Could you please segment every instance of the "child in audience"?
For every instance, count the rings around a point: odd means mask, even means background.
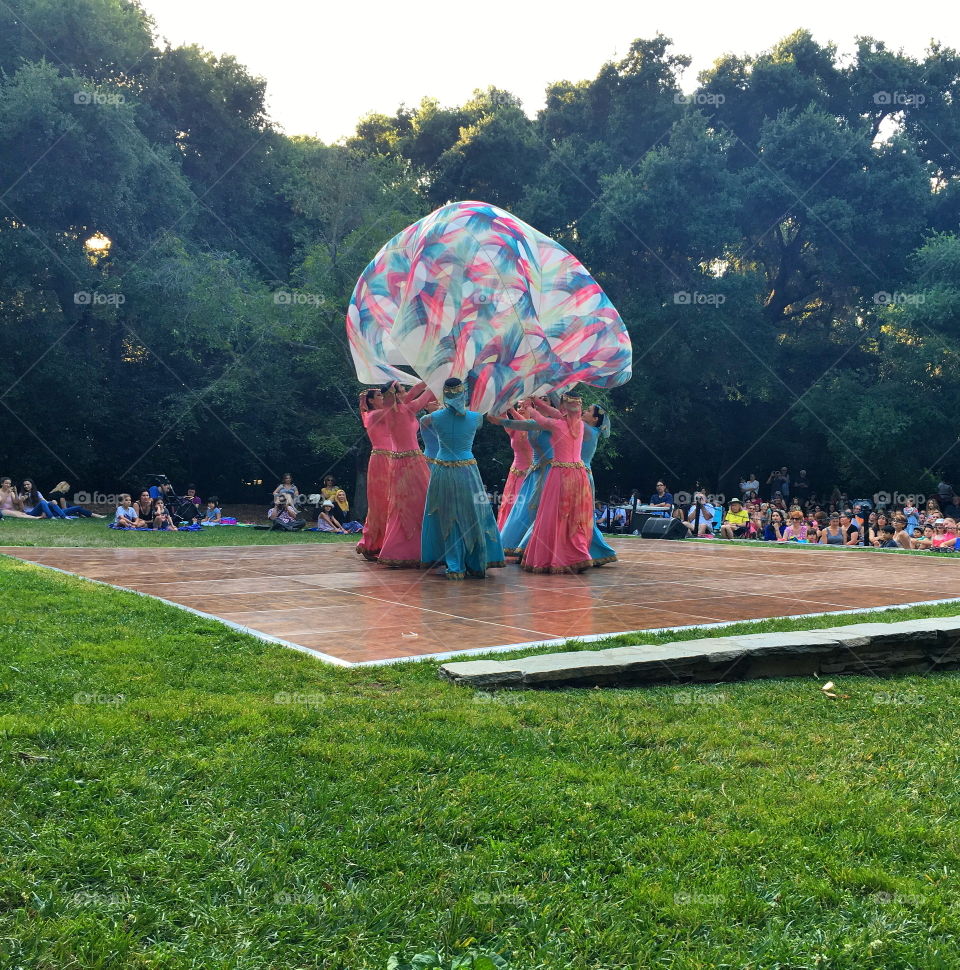
[[[217,505],[217,497],[208,498],[207,505],[202,521],[205,524],[219,524],[221,521],[221,510]]]
[[[179,531],[171,516],[167,511],[164,503],[162,499],[157,499],[154,506],[153,527],[156,530],[160,530]]]
[[[114,525],[119,528],[126,529],[145,528],[147,524],[140,518],[132,503],[131,496],[127,493],[123,493],[120,497],[121,504],[117,507],[114,518]]]
[[[331,500],[324,500],[318,515],[317,526],[318,531],[342,534],[346,534],[346,530],[339,523],[334,516],[334,502]]]

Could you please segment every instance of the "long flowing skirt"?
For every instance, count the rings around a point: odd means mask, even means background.
[[[384,538],[379,556],[379,562],[389,566],[419,568],[421,561],[421,534],[426,496],[430,475],[428,465],[424,456],[420,453],[394,459],[391,483],[390,503]]]
[[[500,528],[500,534],[505,556],[520,556],[522,540],[534,522],[548,466],[548,464],[531,466],[524,479],[512,508],[506,520]]]
[[[374,451],[369,458],[367,477],[367,500],[368,510],[361,539],[356,548],[357,553],[372,561],[376,560],[382,548],[389,509],[389,499],[391,492],[391,480],[393,459],[388,455]]]
[[[617,557],[615,551],[605,540],[593,516],[593,533],[590,545],[590,554],[594,566],[599,566],[617,561]],[[590,486],[591,498],[591,505],[595,504],[595,485],[591,468],[587,466],[587,473]]]
[[[518,469],[511,465],[505,485],[497,518],[498,530],[503,528],[516,501],[528,471],[527,469]]]
[[[484,577],[486,569],[505,566],[502,547],[494,516],[476,464],[450,465],[438,463],[433,467],[428,490],[422,530],[422,564],[427,567],[442,561],[446,565],[448,579],[461,579],[466,575]]]
[[[594,565],[590,550],[593,522],[591,493],[585,467],[579,462],[572,465],[552,464],[547,473],[534,526],[522,556],[521,565],[524,570],[540,573],[566,573],[582,571]]]

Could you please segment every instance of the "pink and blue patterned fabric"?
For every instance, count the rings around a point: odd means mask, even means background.
[[[457,202],[444,206],[400,232],[377,253],[356,284],[347,315],[347,333],[359,380],[366,384],[423,379],[439,398],[447,377],[471,377],[471,410],[501,413],[520,398],[582,383],[608,389],[625,383],[631,376],[632,347],[623,321],[605,293],[580,262],[559,244],[500,208],[481,202]]]

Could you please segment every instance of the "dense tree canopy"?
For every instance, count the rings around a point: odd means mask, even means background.
[[[820,489],[928,489],[934,476],[960,473],[958,438],[950,420],[960,401],[960,54],[936,45],[919,61],[865,36],[847,59],[802,29],[752,58],[719,54],[690,95],[680,85],[690,60],[663,36],[635,40],[625,58],[601,66],[594,79],[550,83],[542,111],[530,118],[512,93],[491,87],[456,107],[432,100],[359,120],[355,134],[337,146],[280,134],[265,113],[265,84],[230,57],[156,45],[150,20],[133,0],[10,0],[0,16],[0,472],[108,490],[133,486],[157,469],[237,500],[290,467],[306,487],[330,469],[352,487],[366,458],[342,318],[353,282],[389,235],[447,201],[479,198],[502,206],[569,246],[605,286],[630,327],[635,349],[634,380],[604,397],[615,413],[614,438],[600,457],[600,487],[646,488],[660,475],[680,489],[697,481],[728,493],[739,476],[784,464],[806,468]],[[490,486],[502,481],[508,456],[503,434],[488,428],[478,448]]]

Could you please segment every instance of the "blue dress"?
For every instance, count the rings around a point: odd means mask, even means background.
[[[595,486],[591,467],[591,463],[597,449],[600,436],[600,429],[584,423],[584,432],[581,449],[581,459],[586,467],[591,493],[592,502],[595,506]],[[612,547],[607,543],[594,520],[593,535],[590,546],[590,554],[594,566],[617,561],[617,556]]]
[[[519,556],[524,546],[524,539],[532,528],[549,464],[553,456],[553,447],[550,432],[531,420],[511,420],[501,422],[504,427],[528,431],[533,453],[533,460],[512,508],[500,532],[505,554],[511,556]]]
[[[437,457],[440,449],[440,442],[435,430],[429,425],[421,425],[420,432],[424,447],[424,455],[430,465],[431,474],[433,467],[433,463]]]
[[[493,512],[472,451],[474,437],[483,420],[483,414],[470,411],[460,414],[446,407],[422,418],[430,424],[421,426],[427,448],[431,427],[436,436],[438,447],[431,469],[421,536],[421,564],[428,567],[440,562],[446,563],[448,579],[462,579],[466,574],[483,577],[487,568],[505,566],[503,551]]]

